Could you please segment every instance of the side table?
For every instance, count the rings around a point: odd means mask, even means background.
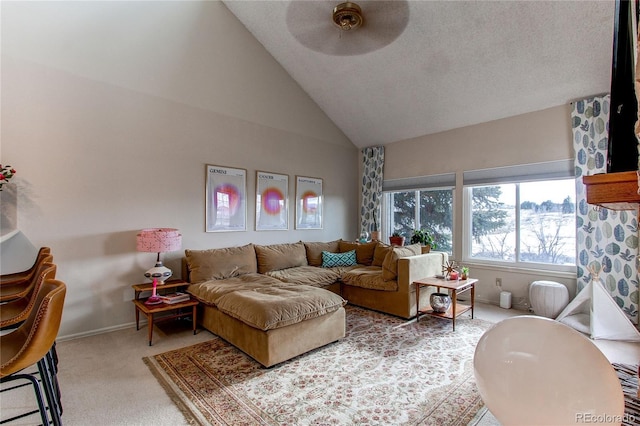
[[[136,329],[139,330],[139,320],[140,312],[143,312],[147,316],[148,326],[148,336],[149,346],[152,346],[152,340],[154,320],[154,314],[162,312],[177,311],[171,315],[162,317],[161,320],[166,320],[189,316],[192,316],[193,332],[194,336],[196,333],[197,309],[198,301],[193,299],[183,302],[172,304],[167,304],[163,303],[155,305],[145,305],[143,299],[134,299],[133,302],[136,309]],[[189,311],[183,311],[183,309],[189,307],[193,308]]]
[[[474,313],[475,291],[475,285],[478,280],[470,278],[466,280],[448,280],[432,277],[428,277],[413,282],[416,289],[416,306],[417,304],[416,322],[418,322],[421,314],[452,320],[453,326],[453,331],[455,331],[455,326],[456,318],[462,314],[470,310],[472,320]],[[426,309],[420,309],[420,288],[430,286],[437,287],[438,293],[441,287],[447,289],[450,294],[452,301],[451,307],[446,312],[442,313],[434,312],[430,306]],[[470,291],[470,305],[457,303],[457,296],[467,291]]]
[[[136,320],[136,330],[139,330],[139,324],[140,312],[146,315],[148,323],[148,338],[149,346],[152,346],[152,339],[154,322],[192,316],[192,324],[193,334],[196,335],[197,313],[198,300],[193,299],[173,304],[167,304],[163,303],[154,305],[145,305],[146,298],[140,298],[140,294],[145,291],[150,291],[154,288],[152,283],[132,284],[135,293],[135,297],[132,302],[134,303]],[[166,293],[165,289],[177,289],[180,287],[185,287],[190,284],[182,280],[171,280],[162,285],[157,286],[157,293]],[[155,318],[155,314],[174,311],[171,315],[162,316],[161,318]]]

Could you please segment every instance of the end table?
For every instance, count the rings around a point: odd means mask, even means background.
[[[133,301],[135,307],[136,325],[136,330],[139,330],[139,322],[140,312],[146,315],[148,323],[148,338],[149,346],[152,346],[153,327],[154,322],[192,316],[192,322],[193,334],[196,335],[197,315],[197,307],[199,303],[197,300],[193,299],[186,301],[173,304],[167,304],[163,303],[154,305],[145,305],[146,298],[139,298],[140,294],[144,291],[151,291],[153,287],[152,283],[144,283],[131,285],[135,292],[135,297]],[[176,289],[180,287],[185,287],[190,284],[182,280],[171,280],[162,285],[157,286],[157,291],[162,292],[166,289]],[[174,313],[156,319],[153,315],[163,312],[173,312]]]
[[[428,277],[413,282],[416,289],[416,306],[417,304],[416,322],[418,322],[421,314],[425,314],[446,319],[452,320],[453,326],[453,331],[455,331],[455,326],[456,318],[462,314],[470,310],[472,319],[473,319],[475,299],[475,285],[479,280],[470,278],[466,280],[448,280],[432,277]],[[420,287],[436,287],[439,292],[441,287],[447,289],[450,293],[452,304],[448,311],[443,313],[436,312],[431,309],[420,309]],[[470,305],[457,303],[457,295],[465,292],[470,290]]]

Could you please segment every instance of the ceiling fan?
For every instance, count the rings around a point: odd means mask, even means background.
[[[406,27],[409,19],[409,8],[408,1],[404,0],[379,1],[373,0],[360,0],[356,3],[323,0],[319,1],[292,1],[287,9],[286,21],[289,32],[303,45],[309,49],[331,55],[345,56],[362,54],[377,50],[389,44],[399,37]]]

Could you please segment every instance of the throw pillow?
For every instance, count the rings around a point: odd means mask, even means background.
[[[397,262],[399,258],[407,257],[416,255],[415,251],[415,247],[409,246],[403,247],[394,247],[386,256],[383,262],[382,267],[382,277],[384,281],[391,281],[396,279],[397,275]],[[419,244],[417,244],[419,250]]]
[[[352,266],[357,265],[356,256],[356,250],[352,250],[344,253],[333,253],[326,251],[322,251],[322,259],[323,257],[322,267],[326,268],[343,266],[341,267]]]
[[[422,248],[421,244],[418,243],[410,245],[403,247],[409,250],[414,254],[412,255],[418,255],[422,254]]]

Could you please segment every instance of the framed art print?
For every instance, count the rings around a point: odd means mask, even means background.
[[[319,178],[296,176],[296,229],[322,229],[323,225],[323,181]]]
[[[289,179],[288,175],[278,174],[268,172],[256,171],[256,230],[288,230],[288,197]]]
[[[246,170],[213,165],[206,165],[206,232],[237,231],[246,231],[246,212],[247,208],[246,187]]]

